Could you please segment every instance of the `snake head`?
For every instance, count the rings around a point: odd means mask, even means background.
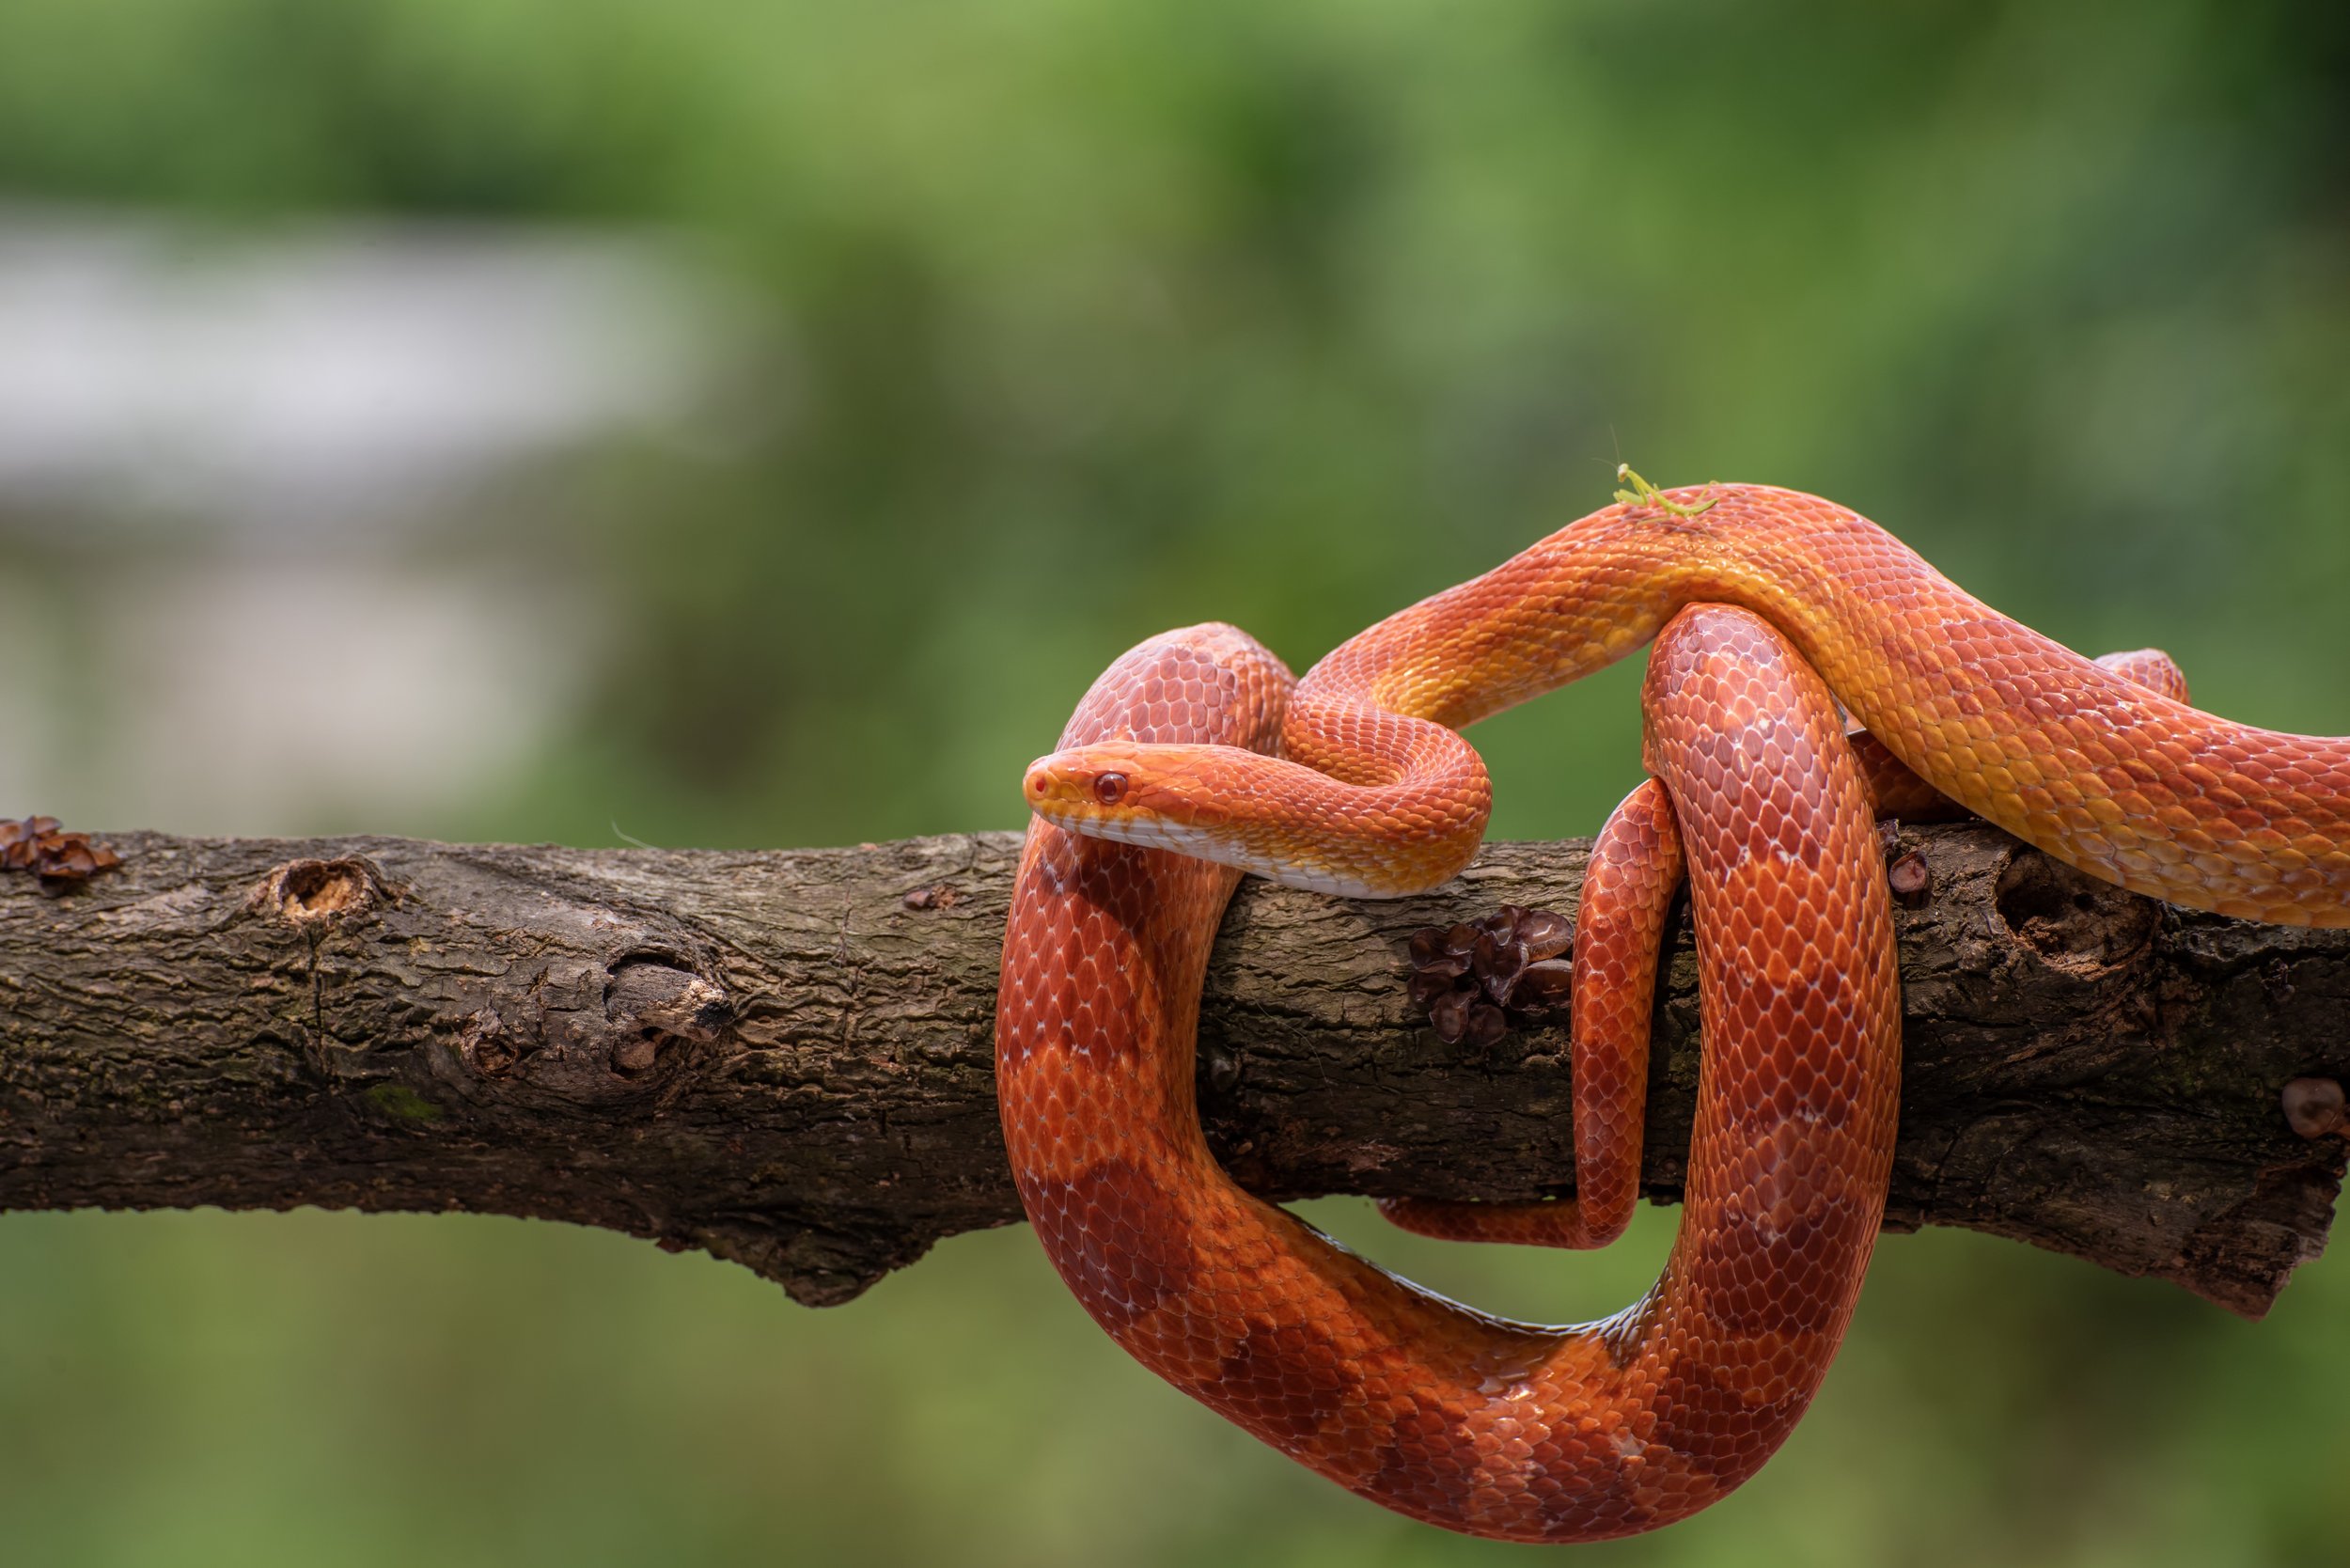
[[[1199,854],[1201,836],[1221,824],[1224,816],[1202,785],[1196,763],[1200,754],[1225,748],[1113,742],[1073,747],[1038,760],[1026,771],[1023,792],[1036,815],[1064,829],[1087,836]]]
[[[1488,801],[1480,765],[1466,807],[1421,806],[1410,784],[1394,792],[1346,785],[1292,761],[1246,749],[1213,745],[1163,745],[1113,741],[1072,747],[1039,760],[1028,768],[1024,791],[1032,811],[1047,823],[1082,836],[1176,853],[1230,866],[1290,886],[1345,896],[1392,897],[1434,886],[1458,871],[1477,849]]]

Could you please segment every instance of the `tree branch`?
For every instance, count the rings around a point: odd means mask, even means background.
[[[122,866],[58,893],[0,874],[0,1207],[337,1207],[502,1213],[603,1226],[738,1260],[812,1305],[843,1302],[944,1235],[1020,1218],[996,1128],[991,1073],[994,980],[1017,836],[988,833],[833,851],[739,854],[449,846],[391,839],[209,840],[135,833],[112,839]],[[2280,1112],[2280,1089],[2295,1076],[2350,1077],[2350,933],[2293,932],[2168,909],[2084,879],[1986,826],[1904,831],[1933,876],[1900,917],[1908,1054],[1891,1225],[1966,1225],[2174,1282],[2251,1316],[2323,1246],[2348,1144],[2295,1137]],[[1512,1036],[1484,1055],[1441,1045],[1403,996],[1408,933],[1513,902],[1572,912],[1586,844],[1499,844],[1437,895],[1386,903],[1339,902],[1250,882],[1228,916],[1207,982],[1199,1090],[1212,1141],[1242,1183],[1275,1199],[1336,1191],[1509,1199],[1559,1191],[1573,1171],[1563,1025]],[[1682,1181],[1697,1072],[1694,964],[1684,917],[1659,1001],[1645,1186],[1669,1201]]]

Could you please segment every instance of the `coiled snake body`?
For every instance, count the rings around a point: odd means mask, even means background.
[[[1052,1261],[1092,1316],[1147,1367],[1303,1463],[1388,1507],[1452,1529],[1520,1540],[1590,1540],[1654,1528],[1704,1507],[1754,1472],[1801,1416],[1841,1340],[1882,1216],[1896,1118],[1900,1007],[1872,800],[1941,794],[2091,873],[2178,903],[2290,924],[2350,924],[2350,743],[2258,731],[2188,708],[2158,657],[2093,663],[1989,610],[1866,519],[1819,498],[1761,486],[1644,494],[1579,521],[1483,576],[1407,608],[1339,648],[1295,685],[1275,657],[1232,627],[1204,626],[1146,641],[1105,671],[1026,787],[1035,812],[1008,928],[998,1020],[998,1087],[1010,1158],[1028,1215]],[[1573,991],[1577,1198],[1548,1205],[1390,1204],[1392,1218],[1436,1234],[1592,1246],[1620,1231],[1633,1206],[1657,937],[1685,858],[1701,969],[1702,1070],[1682,1229],[1656,1286],[1616,1318],[1565,1330],[1501,1321],[1442,1300],[1380,1270],[1230,1183],[1205,1150],[1192,1096],[1198,985],[1220,913],[1243,868],[1305,886],[1379,897],[1434,886],[1473,856],[1490,807],[1485,770],[1457,729],[1616,660],[1655,638],[1644,697],[1648,782],[1624,802],[1596,844],[1577,918]],[[1837,698],[1872,732],[1848,744]]]

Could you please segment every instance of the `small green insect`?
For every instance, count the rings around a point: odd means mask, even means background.
[[[1620,463],[1617,472],[1618,481],[1630,484],[1630,489],[1617,489],[1613,497],[1622,504],[1653,506],[1672,515],[1686,518],[1700,515],[1715,506],[1719,498],[1712,497],[1695,505],[1680,504],[1668,499],[1660,490],[1631,468],[1628,463]]]

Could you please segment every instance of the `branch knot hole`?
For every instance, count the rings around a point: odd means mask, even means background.
[[[2000,871],[1994,892],[1994,908],[2011,935],[2052,968],[2087,979],[2103,975],[2137,958],[2151,946],[2163,919],[2159,904],[2093,877],[2029,847],[2018,846]]]
[[[247,906],[302,926],[365,912],[381,901],[383,883],[368,862],[355,857],[332,860],[296,859],[271,869],[250,897]]]
[[[666,1049],[679,1040],[705,1045],[719,1041],[733,1022],[734,1007],[724,988],[686,967],[686,961],[661,955],[638,953],[617,960],[608,968],[604,1013],[617,1033],[610,1058],[613,1070],[627,1076],[651,1068]]]

